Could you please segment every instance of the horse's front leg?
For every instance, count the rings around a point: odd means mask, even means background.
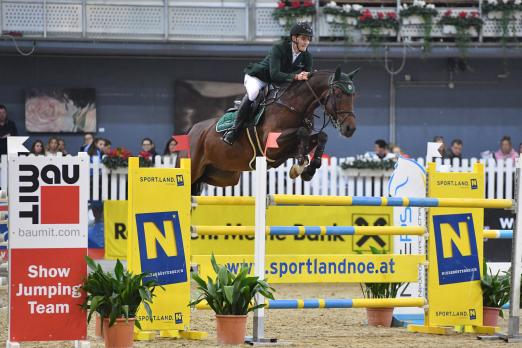
[[[326,143],[328,138],[327,134],[325,132],[321,132],[311,137],[311,146],[316,141],[317,145],[314,152],[312,161],[311,161],[310,165],[306,166],[301,174],[301,178],[305,181],[310,181],[313,177],[317,169],[321,167],[322,161],[322,156],[324,152]],[[312,138],[317,137],[314,139]]]
[[[296,157],[297,163],[292,166],[289,173],[290,178],[293,179],[297,178],[302,173],[304,168],[308,165],[309,162],[308,157],[310,134],[309,130],[305,127],[301,127],[297,129],[296,135],[298,139],[298,144],[297,148]]]

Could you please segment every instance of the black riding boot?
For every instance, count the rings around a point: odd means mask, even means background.
[[[245,95],[238,110],[237,114],[233,128],[229,130],[223,135],[222,140],[231,146],[237,138],[244,123],[250,118],[252,111],[252,101],[250,101],[247,95]]]

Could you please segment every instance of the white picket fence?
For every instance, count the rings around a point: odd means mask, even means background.
[[[325,159],[322,166],[310,182],[304,182],[299,177],[295,180],[289,179],[288,172],[294,161],[290,160],[285,164],[268,172],[268,193],[302,194],[313,195],[364,196],[388,196],[388,183],[391,171],[360,169],[353,169],[343,170],[339,165],[348,159],[331,157],[329,164]],[[90,196],[92,200],[125,200],[127,196],[127,168],[109,170],[95,158],[91,165],[92,173]],[[486,198],[514,198],[515,165],[511,160],[506,161],[490,159],[485,161],[486,175]],[[244,172],[239,183],[234,186],[223,188],[211,186],[204,187],[203,195],[221,196],[225,195],[230,196],[253,195],[254,179],[255,172]],[[473,164],[479,160],[475,158],[459,160],[436,161],[439,166],[443,165],[444,170],[455,172],[463,172],[472,170]],[[0,189],[7,189],[7,159],[5,155],[0,157]],[[154,163],[156,167],[175,167],[176,158],[169,156],[155,156]],[[424,166],[426,160],[418,157],[417,162]]]

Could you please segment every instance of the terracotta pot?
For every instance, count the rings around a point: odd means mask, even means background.
[[[97,314],[95,314],[95,336],[98,340],[99,339],[103,338],[102,321],[99,315]]]
[[[217,327],[217,339],[218,343],[223,344],[243,344],[245,340],[247,315],[216,315]]]
[[[125,318],[118,318],[113,326],[109,327],[109,319],[104,317],[103,324],[103,335],[106,348],[128,348],[133,347],[134,329],[135,318],[129,318],[127,322]]]
[[[367,312],[368,324],[370,326],[378,326],[391,327],[393,316],[393,312],[394,308],[367,308]]]
[[[488,307],[484,306],[483,309],[483,325],[485,326],[489,326],[496,327],[497,325],[499,314],[500,308]]]

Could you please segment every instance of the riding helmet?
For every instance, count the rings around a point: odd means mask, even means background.
[[[303,22],[296,22],[292,27],[290,31],[290,36],[299,35],[303,35],[311,37],[313,36],[313,32],[312,28],[309,23]]]

